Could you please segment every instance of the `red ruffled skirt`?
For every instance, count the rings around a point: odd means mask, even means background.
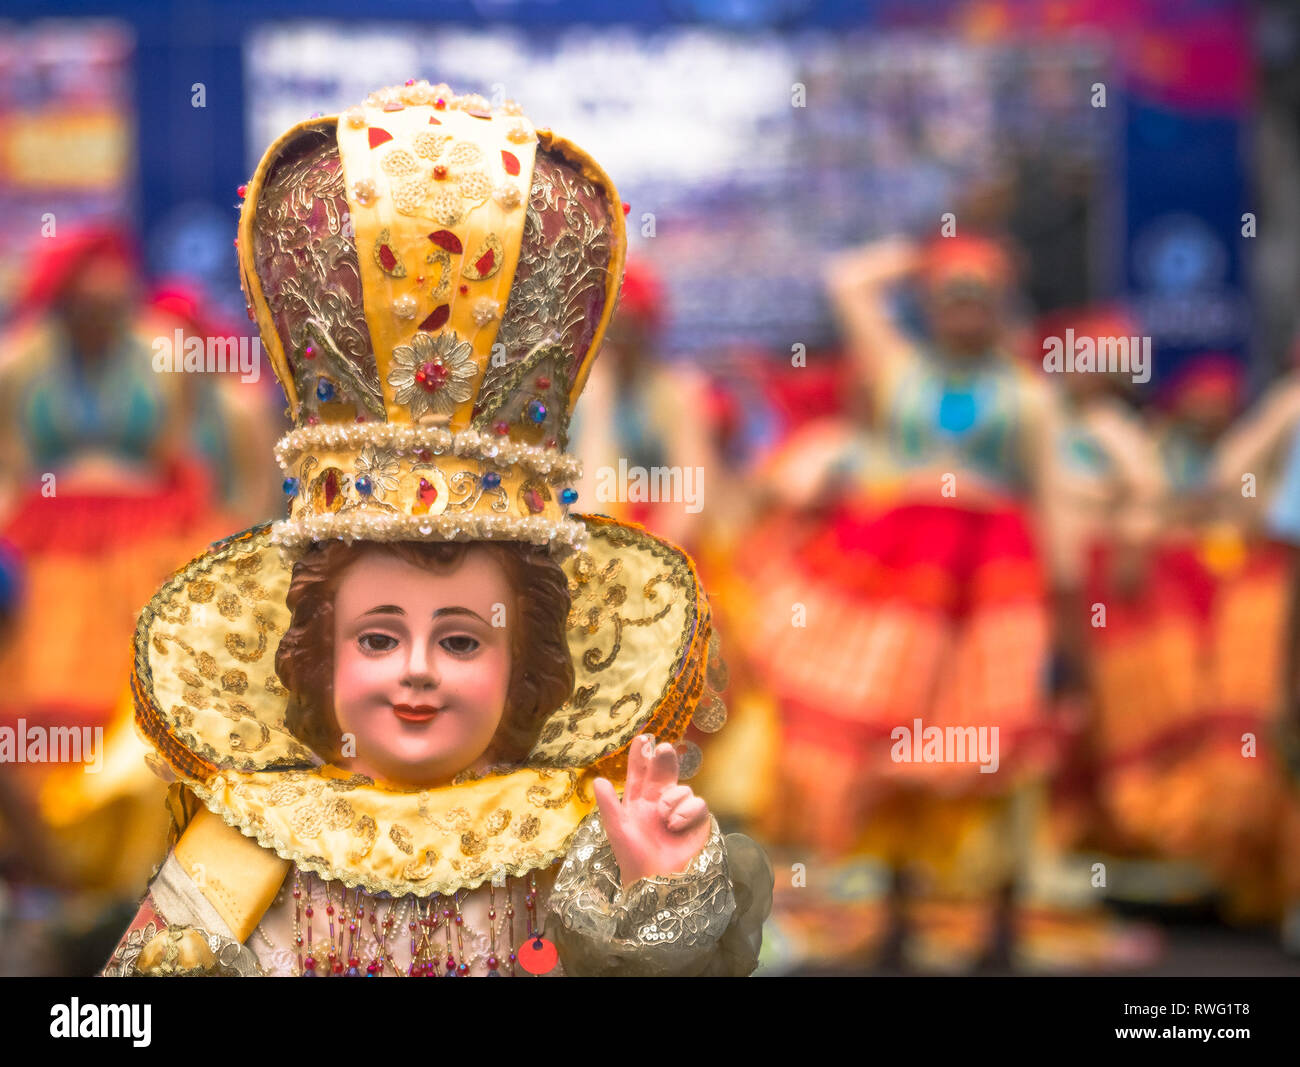
[[[906,785],[952,796],[1002,794],[1049,764],[1055,736],[1045,719],[1045,689],[1049,652],[1049,609],[1045,580],[1028,522],[1014,506],[984,511],[929,504],[906,504],[878,511],[846,502],[820,520],[775,516],[755,532],[736,561],[751,594],[745,617],[732,619],[728,634],[741,648],[749,673],[774,696],[780,708],[783,737],[772,834],[782,839],[814,838],[832,851],[848,846],[872,800],[891,787]],[[972,741],[964,753],[951,742],[940,749],[925,749],[934,726],[942,733]]]
[[[43,496],[38,488],[30,491],[20,502],[3,531],[21,556],[23,593],[6,646],[0,653],[0,723],[13,724],[22,717],[31,725],[104,726],[128,683],[136,617],[164,580],[219,537],[229,534],[235,521],[214,506],[215,495],[206,472],[196,463],[180,460],[169,465],[156,492]]]

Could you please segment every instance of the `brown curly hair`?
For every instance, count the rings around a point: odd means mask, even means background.
[[[333,687],[335,597],[345,571],[363,551],[389,554],[422,569],[448,571],[458,566],[472,547],[482,547],[501,564],[514,597],[511,631],[511,671],[505,712],[487,755],[492,763],[519,764],[533,747],[546,718],[570,697],[574,684],[574,669],[565,633],[571,600],[565,574],[543,547],[517,542],[366,542],[353,547],[331,539],[315,545],[295,564],[286,603],[292,614],[291,623],[279,645],[275,660],[276,673],[292,695],[286,713],[286,727],[325,760],[338,761],[340,732],[334,710]]]

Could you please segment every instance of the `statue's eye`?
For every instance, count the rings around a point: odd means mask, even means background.
[[[455,635],[443,639],[440,643],[446,650],[454,655],[468,655],[478,650],[480,643],[476,638],[468,635]]]
[[[389,635],[378,633],[369,633],[361,636],[358,641],[362,648],[371,652],[383,652],[390,651],[398,645],[397,640]]]

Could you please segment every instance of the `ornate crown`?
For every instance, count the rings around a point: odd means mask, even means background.
[[[343,115],[312,118],[293,127],[269,148],[244,192],[238,244],[244,294],[288,403],[293,427],[275,446],[289,503],[288,516],[273,527],[273,541],[291,550],[324,538],[383,540],[504,539],[573,546],[585,543],[585,526],[567,516],[580,464],[565,452],[570,417],[616,303],[627,248],[622,205],[611,180],[585,152],[546,129],[536,130],[513,102],[494,110],[482,96],[455,96],[448,87],[420,81],[380,91]]]

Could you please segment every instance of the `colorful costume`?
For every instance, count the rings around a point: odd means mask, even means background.
[[[691,720],[713,731],[726,714],[707,684],[722,682],[708,606],[688,556],[637,527],[568,513],[578,464],[564,452],[570,415],[613,311],[626,248],[622,208],[612,182],[584,152],[518,112],[421,82],[379,92],[345,115],[304,121],[272,145],[248,186],[239,237],[244,286],[296,426],[276,446],[289,498],[288,519],[228,538],[169,580],[146,609],[136,636],[137,721],[173,787],[180,837],[108,968],[108,973],[443,974],[747,974],[754,968],[773,878],[765,856],[746,838],[717,831],[683,873],[621,885],[590,787],[597,774],[622,781],[630,742],[644,732],[676,743]],[[293,564],[320,539],[355,541],[516,540],[546,545],[564,557],[572,598],[568,635],[578,681],[571,698],[548,718],[524,764],[460,775],[452,785],[403,793],[322,762],[284,725],[290,699],[272,664],[290,615],[285,598]]]
[[[82,766],[30,765],[16,769],[27,792],[42,794],[42,817],[57,844],[58,876],[67,883],[117,889],[136,884],[161,855],[166,831],[158,783],[138,773],[141,752],[127,718],[113,722],[124,701],[136,616],[160,580],[192,555],[193,547],[223,534],[231,525],[202,463],[190,456],[179,380],[152,371],[154,329],[146,316],[127,303],[120,308],[120,321],[99,355],[78,353],[62,302],[78,277],[108,262],[131,267],[130,251],[116,230],[84,230],[45,242],[19,306],[20,319],[5,337],[0,383],[0,410],[7,495],[3,531],[22,561],[24,592],[14,609],[13,632],[0,657],[6,683],[0,713],[6,726],[105,729],[103,773],[86,775]],[[91,480],[85,472],[98,463],[101,475]]]
[[[1278,916],[1284,896],[1282,861],[1295,830],[1279,771],[1275,737],[1286,620],[1287,561],[1279,548],[1252,536],[1262,515],[1246,520],[1257,500],[1243,491],[1243,471],[1227,472],[1218,447],[1170,423],[1157,441],[1164,484],[1159,513],[1161,535],[1146,565],[1141,585],[1121,594],[1107,577],[1106,558],[1096,558],[1087,593],[1088,603],[1105,605],[1105,625],[1091,627],[1098,706],[1099,791],[1122,847],[1197,864],[1221,893],[1234,917],[1255,920]],[[1239,390],[1239,376],[1218,361],[1200,361],[1174,385],[1174,392]]]
[[[992,933],[994,895],[1010,876],[1006,821],[1013,790],[1040,772],[1051,748],[1042,705],[1048,649],[1047,584],[1023,499],[1037,486],[1050,435],[1050,406],[1039,383],[996,354],[968,362],[948,361],[936,352],[913,350],[911,356],[883,369],[875,384],[876,432],[858,430],[849,435],[837,470],[840,486],[824,519],[784,516],[765,523],[741,556],[756,599],[744,644],[748,667],[761,673],[779,703],[784,727],[780,775],[768,828],[780,841],[815,844],[828,856],[854,855],[883,869],[907,869],[913,876],[911,953],[918,962],[942,965],[978,957]],[[972,747],[963,762],[917,762],[914,747],[899,756],[899,733],[928,728],[960,728]],[[981,773],[975,750],[977,731],[997,729],[997,773]],[[883,874],[865,878],[859,891],[879,909],[889,881]],[[880,935],[882,921],[862,920],[861,948]]]

